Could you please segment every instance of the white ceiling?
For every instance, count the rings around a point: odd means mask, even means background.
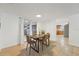
[[[61,4],[57,3],[13,3],[15,4],[11,3],[9,4],[5,3],[7,4],[0,4],[0,9],[5,11],[6,12],[11,12],[17,14],[18,16],[22,16],[24,19],[29,19],[38,21],[36,20],[38,19],[39,22],[40,21],[49,20],[47,21],[54,19],[62,18],[73,15],[74,14],[78,14],[79,12],[79,4],[75,3],[73,4],[69,3],[71,4],[65,3]],[[35,18],[37,17],[34,16],[38,14],[41,14],[43,16],[41,18]]]

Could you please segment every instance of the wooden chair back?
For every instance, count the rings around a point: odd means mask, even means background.
[[[29,44],[31,40],[30,36],[27,35],[26,38],[26,39]]]

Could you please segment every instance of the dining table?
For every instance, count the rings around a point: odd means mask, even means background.
[[[40,39],[43,38],[44,35],[35,35],[30,37],[34,40],[36,40],[37,44],[36,43],[36,47],[30,47],[38,53],[39,53],[39,47]],[[42,39],[42,41],[43,41],[43,40]]]

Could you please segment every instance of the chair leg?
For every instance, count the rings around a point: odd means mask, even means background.
[[[48,38],[48,47],[50,43],[49,39]]]
[[[28,42],[26,48],[27,51],[28,46]]]
[[[31,45],[30,43],[29,52],[29,56],[31,53],[30,54],[31,51]]]
[[[46,42],[46,46],[49,46],[49,42],[47,38]]]
[[[43,50],[43,40],[42,42],[42,52]]]
[[[46,48],[48,44],[47,43],[47,39],[46,42]]]
[[[35,44],[35,48],[37,46],[36,42]]]

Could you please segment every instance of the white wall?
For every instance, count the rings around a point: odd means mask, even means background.
[[[56,40],[56,18],[55,20],[46,22],[42,22],[39,24],[40,28],[40,30],[44,30],[45,32],[49,32],[50,34],[50,39],[52,40]]]
[[[19,42],[18,39],[18,34],[19,36],[18,29],[19,31],[18,26],[18,17],[15,15],[11,13],[4,12],[0,12],[1,25],[0,34],[0,49],[3,48],[9,47],[13,45],[15,45]]]
[[[45,31],[50,33],[50,39],[52,40],[56,40],[56,21],[51,21],[53,22],[48,22],[46,26],[45,24],[46,29],[47,30]]]
[[[65,18],[56,19],[56,25],[60,25],[64,26],[64,25],[68,24],[69,20],[66,16]]]
[[[79,14],[71,16],[69,18],[69,32],[70,44],[74,45],[79,47]]]
[[[38,35],[40,31],[41,32],[43,28],[43,26],[41,22],[37,22],[37,33]]]

